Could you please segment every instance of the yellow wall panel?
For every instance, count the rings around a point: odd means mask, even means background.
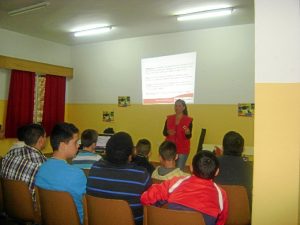
[[[67,104],[65,117],[66,121],[74,123],[81,131],[89,128],[96,129],[100,134],[106,127],[112,127],[116,131],[125,131],[131,134],[135,144],[141,138],[146,138],[150,140],[152,144],[152,153],[151,160],[158,161],[158,148],[160,144],[164,139],[162,132],[166,116],[174,112],[173,105],[139,105],[135,104],[128,107],[119,107],[114,104]],[[192,153],[187,162],[191,162],[192,156],[196,151],[202,127],[207,129],[205,144],[222,145],[222,139],[225,133],[230,130],[235,130],[241,133],[244,137],[246,146],[253,146],[253,118],[237,117],[237,105],[188,105],[189,115],[194,118],[193,125],[193,136],[191,140],[191,151]],[[9,148],[16,140],[13,139],[0,140],[0,155],[5,154]],[[103,111],[114,111],[115,116],[113,122],[102,122],[102,115]],[[0,121],[4,120],[4,116],[6,109],[6,101],[0,101]],[[51,152],[49,141],[45,153]]]
[[[299,178],[300,136],[300,106],[299,102],[300,98],[300,84],[256,84],[255,90],[256,98],[255,136],[254,151],[255,156],[254,171],[253,208],[253,213],[252,224],[277,225],[287,224],[292,225],[298,224]]]
[[[0,100],[0,123],[3,127],[5,120],[7,105],[7,100]]]
[[[16,58],[5,56],[0,55],[0,66],[1,68],[12,69],[34,72],[45,74],[49,74],[58,76],[73,77],[73,68],[71,68],[55,65],[48,64],[34,61],[27,60]]]
[[[115,131],[126,131],[131,134],[135,143],[141,138],[146,138],[150,140],[152,144],[152,154],[151,159],[157,161],[158,159],[158,147],[164,139],[162,132],[166,116],[173,113],[173,105],[139,105],[135,104],[128,107],[118,107],[117,105],[103,104],[68,104],[66,107],[66,120],[77,125],[81,131],[88,128],[93,128],[100,132],[109,127],[113,127]],[[245,145],[249,146],[253,146],[253,132],[254,126],[253,124],[254,118],[237,117],[237,105],[188,105],[189,115],[194,118],[193,125],[193,133],[191,149],[192,155],[195,153],[198,143],[201,128],[206,128],[207,132],[205,140],[205,144],[217,144],[221,145],[224,134],[230,130],[235,130],[241,133],[245,139]],[[113,122],[102,122],[102,111],[114,111],[115,117]],[[189,163],[193,157],[189,157]]]

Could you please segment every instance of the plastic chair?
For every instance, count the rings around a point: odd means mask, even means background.
[[[9,217],[14,219],[37,224],[40,224],[41,219],[40,216],[39,205],[37,201],[35,205],[36,207],[34,209],[34,204],[32,200],[32,195],[29,190],[27,183],[20,181],[6,179],[2,178],[3,196],[5,212]]]
[[[78,214],[77,209],[72,197],[68,192],[58,191],[46,190],[38,187],[38,198],[40,202],[41,211],[42,219],[42,225],[65,225],[69,224],[76,225],[80,225],[80,219]]]
[[[151,206],[144,206],[144,220],[143,225],[205,225],[205,223],[202,214],[198,212],[193,211],[175,210],[168,209]]]
[[[84,195],[82,199],[84,214],[84,216],[83,225],[89,225],[88,221],[88,217],[87,204],[86,195]]]
[[[0,214],[2,214],[4,207],[3,193],[2,184],[2,178],[0,175]],[[0,171],[2,167],[2,159],[3,159],[0,155]]]
[[[3,213],[4,205],[3,193],[2,184],[2,179],[0,176],[0,215]]]
[[[250,223],[250,213],[249,202],[247,192],[245,187],[244,186],[234,185],[220,185],[225,191],[227,194],[228,201],[229,205],[229,213],[228,218],[226,222],[226,225],[249,225]]]
[[[86,195],[86,200],[88,216],[88,224],[91,225],[135,225],[131,209],[126,201],[122,200],[112,199],[108,199]]]
[[[200,135],[197,149],[197,153],[198,153],[203,150],[203,145],[206,134],[206,129],[202,128],[201,131]]]

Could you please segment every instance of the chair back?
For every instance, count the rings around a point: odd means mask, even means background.
[[[193,211],[175,210],[165,208],[161,208],[152,206],[145,206],[144,209],[144,220],[143,225],[205,225],[205,223],[202,214],[198,212]]]
[[[126,201],[122,200],[111,199],[107,199],[98,197],[95,197],[90,195],[86,195],[86,199],[88,216],[88,224],[91,225],[134,225],[134,221],[131,209]]]
[[[0,214],[3,212],[4,206],[3,194],[2,183],[2,178],[0,175]],[[2,164],[2,159],[3,159],[0,155],[0,170],[1,172]]]
[[[3,211],[4,209],[4,205],[3,192],[2,183],[2,179],[0,176],[0,215]]]
[[[83,207],[84,216],[83,221],[83,225],[89,225],[88,221],[88,217],[87,204],[86,195],[84,195],[82,199]]]
[[[9,217],[20,220],[29,222],[40,223],[40,214],[39,210],[38,203],[36,203],[36,209],[34,208],[34,204],[32,199],[32,195],[29,190],[29,188],[26,182],[6,179],[2,178],[3,198],[5,211]]]
[[[226,222],[226,225],[249,225],[250,223],[250,210],[248,197],[246,189],[244,186],[234,185],[220,185],[225,191],[227,194],[228,201],[229,207],[229,213],[228,218]]]
[[[38,187],[38,194],[40,203],[42,219],[42,225],[61,225],[65,224],[80,225],[80,219],[78,214],[77,209],[72,197],[68,192],[58,191],[46,190]]]
[[[198,153],[203,150],[203,146],[206,133],[206,129],[204,128],[202,128],[201,131],[200,135],[197,149],[197,153]]]

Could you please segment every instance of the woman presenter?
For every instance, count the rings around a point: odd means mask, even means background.
[[[188,116],[187,107],[185,101],[178,99],[175,103],[175,114],[167,116],[163,132],[163,134],[166,138],[166,140],[171,141],[175,143],[177,148],[178,158],[176,162],[176,166],[182,170],[184,169],[190,150],[190,139],[192,135],[192,123],[193,119]]]

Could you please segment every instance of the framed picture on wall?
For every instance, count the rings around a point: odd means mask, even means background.
[[[102,115],[103,121],[104,122],[110,122],[114,121],[114,112],[112,111],[103,111],[103,117]]]
[[[255,116],[254,115],[255,104],[253,103],[239,103],[238,106],[238,116],[251,117]]]
[[[130,96],[119,96],[118,99],[118,106],[121,107],[125,107],[130,106]]]

